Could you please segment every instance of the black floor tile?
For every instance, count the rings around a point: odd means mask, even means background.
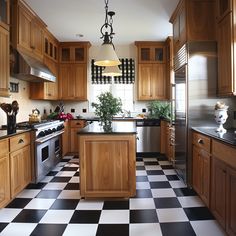
[[[73,175],[75,176],[79,176],[79,172],[78,171]]]
[[[51,171],[46,175],[49,176],[54,176],[59,172],[57,171]]]
[[[167,158],[163,155],[161,155],[157,157],[157,160],[160,161],[167,161]]]
[[[136,182],[148,182],[148,177],[146,176],[136,176]]]
[[[132,198],[152,198],[152,194],[150,189],[137,189],[136,191],[136,195]]]
[[[136,166],[136,170],[145,170],[145,166]]]
[[[174,169],[172,165],[161,165],[161,167],[163,170],[170,169]]]
[[[148,175],[164,175],[164,172],[161,170],[148,170],[146,171]]]
[[[160,164],[156,161],[150,162],[152,161],[144,161],[144,164],[147,165],[155,165],[155,166]]]
[[[79,190],[80,188],[80,184],[78,183],[68,183],[64,189],[65,190]]]
[[[136,157],[136,162],[140,162],[138,161],[142,162],[143,161],[143,157]]]
[[[68,224],[38,224],[35,228],[31,234],[31,236],[61,236],[65,230],[67,225]]]
[[[123,209],[121,210],[125,209],[129,209],[129,200],[119,200],[115,201],[104,201],[103,209],[105,210],[106,208],[106,210],[113,209],[118,209],[116,210]]]
[[[166,208],[181,208],[181,205],[176,197],[170,197],[168,198],[156,198],[154,199],[155,205],[157,209]]]
[[[98,227],[97,231],[96,236],[129,236],[129,224],[99,224]]]
[[[101,213],[101,210],[76,210],[72,216],[70,223],[91,223],[98,224]]]
[[[78,167],[64,167],[60,170],[63,171],[77,171],[78,169]]]
[[[39,210],[23,209],[14,219],[12,222],[21,222],[34,223],[38,223],[47,211],[48,210]]]
[[[23,208],[33,199],[29,198],[15,198],[14,200],[9,203],[6,207],[7,208]]]
[[[7,223],[0,223],[0,234],[4,228],[9,224]]]
[[[79,200],[71,199],[57,199],[50,208],[51,209],[62,209],[67,210],[65,209],[71,210],[75,210],[79,202]]]
[[[177,197],[186,196],[196,196],[197,194],[193,189],[187,188],[175,188],[173,189]]]
[[[36,184],[30,183],[32,184],[27,185],[26,189],[41,189],[48,183],[40,183],[40,182]]]
[[[171,188],[171,186],[169,182],[167,181],[162,181],[158,182],[150,182],[151,189],[162,188]]]
[[[130,223],[158,223],[158,219],[156,210],[150,209],[146,209],[148,210],[130,210]]]
[[[163,236],[173,236],[171,235],[180,236],[194,236],[196,235],[190,223],[188,222],[175,222],[173,223],[160,223],[160,225]]]
[[[49,182],[69,182],[71,178],[72,177],[55,177]]]
[[[214,217],[211,213],[207,207],[193,207],[191,208],[184,208],[184,210],[187,216],[190,221],[201,220],[210,220],[214,219]]]
[[[61,192],[61,190],[42,190],[37,194],[36,198],[41,198],[52,199],[56,199],[59,195]]]
[[[169,181],[180,180],[178,176],[176,175],[166,175],[166,176]]]

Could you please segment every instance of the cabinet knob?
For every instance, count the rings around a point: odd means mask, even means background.
[[[19,139],[18,144],[24,143],[24,140],[23,139]]]
[[[202,139],[198,139],[198,143],[201,144],[203,144],[204,143]]]

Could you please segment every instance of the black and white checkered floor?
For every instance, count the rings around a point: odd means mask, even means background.
[[[78,163],[74,157],[66,156],[56,167],[53,171],[48,174],[43,181],[37,184],[31,184],[24,190],[8,205],[4,208],[0,210],[0,235],[14,236],[18,235],[22,236],[27,235],[52,236],[63,235],[74,236],[153,236],[157,236],[161,235],[166,236],[190,236],[194,235],[205,236],[215,236],[224,235],[224,233],[214,218],[193,190],[188,189],[182,181],[177,177],[176,173],[170,164],[164,157],[150,158],[137,158],[136,178],[137,182],[137,193],[136,197],[128,199],[110,200],[88,200],[80,199],[79,182],[79,168]]]

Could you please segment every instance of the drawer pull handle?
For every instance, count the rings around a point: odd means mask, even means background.
[[[18,144],[24,143],[24,140],[22,139],[21,138],[18,142]]]
[[[204,143],[202,139],[198,139],[198,143],[201,144],[203,144]]]

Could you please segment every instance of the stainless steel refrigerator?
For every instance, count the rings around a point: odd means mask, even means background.
[[[178,52],[174,59],[175,81],[175,96],[174,100],[175,114],[175,157],[174,166],[178,175],[187,183],[191,182],[192,159],[191,130],[192,126],[210,125],[213,119],[208,111],[210,109],[207,105],[207,101],[211,100],[212,97],[215,103],[217,72],[217,65],[216,42],[192,42],[184,45]]]

